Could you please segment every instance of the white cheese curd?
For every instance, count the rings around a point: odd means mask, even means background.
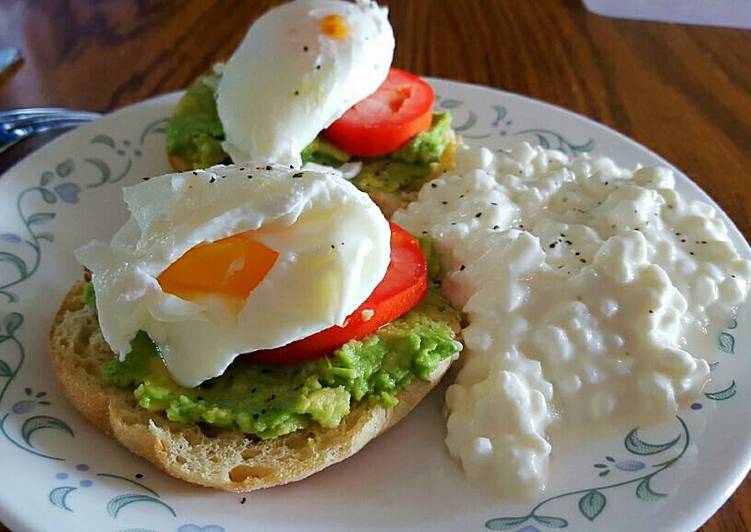
[[[130,352],[130,342],[139,331],[145,331],[157,346],[174,380],[183,386],[196,386],[205,380],[221,375],[238,354],[278,347],[340,324],[368,297],[383,278],[390,260],[390,226],[372,200],[334,170],[297,172],[281,165],[224,166],[157,177],[122,190],[131,216],[125,225],[115,234],[110,244],[95,241],[75,251],[78,261],[91,270],[100,327],[106,341],[122,359]],[[278,254],[258,284],[238,301],[219,291],[194,297],[181,297],[163,287],[159,276],[190,250],[240,234]],[[220,278],[201,267],[195,274],[217,287],[256,257],[239,254]]]
[[[464,363],[455,383],[447,389],[448,427],[446,442],[451,455],[460,460],[468,476],[494,486],[501,495],[530,495],[544,488],[547,477],[551,434],[575,433],[600,420],[644,423],[665,418],[698,395],[709,378],[709,366],[702,357],[711,352],[718,333],[746,296],[751,278],[751,262],[740,258],[715,210],[704,203],[684,200],[676,191],[672,171],[662,168],[621,169],[611,159],[583,157],[570,159],[563,153],[523,144],[508,153],[462,147],[457,154],[457,171],[425,184],[416,201],[394,215],[394,221],[416,234],[425,231],[436,240],[446,274],[442,287],[452,303],[467,312]]]

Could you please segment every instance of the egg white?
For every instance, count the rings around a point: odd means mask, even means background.
[[[191,387],[221,374],[238,354],[282,346],[342,322],[368,297],[384,275],[390,259],[390,230],[387,222],[371,199],[333,170],[294,172],[287,167],[246,165],[216,166],[206,170],[165,175],[124,189],[124,198],[132,216],[113,238],[111,244],[95,241],[75,251],[78,261],[91,270],[101,330],[106,341],[122,359],[130,350],[130,342],[139,330],[146,331],[156,344],[169,371],[178,384]],[[279,253],[277,261],[239,310],[219,296],[189,301],[163,291],[156,277],[197,244],[219,240],[249,230],[256,230],[257,240]]]
[[[244,40],[225,66],[217,93],[217,108],[226,136],[223,146],[233,161],[264,160],[299,166],[301,162],[300,153],[324,129],[356,103],[373,93],[386,78],[393,58],[394,34],[387,17],[387,10],[372,2],[347,2],[339,0],[297,0],[268,11],[253,24]],[[321,19],[329,15],[340,15],[348,28],[347,36],[341,39],[324,36],[321,31]]]

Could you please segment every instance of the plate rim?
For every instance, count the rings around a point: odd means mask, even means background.
[[[741,254],[751,258],[751,247],[745,234],[740,230],[731,216],[705,191],[684,172],[650,148],[640,143],[614,128],[596,121],[592,118],[552,103],[521,94],[481,84],[470,83],[436,77],[425,76],[428,82],[449,85],[463,91],[480,91],[509,100],[523,101],[528,105],[555,110],[570,119],[584,123],[589,127],[602,132],[639,151],[647,153],[661,164],[673,170],[683,178],[698,198],[708,203],[724,215],[724,220],[741,240],[742,244]],[[733,478],[722,486],[716,485],[710,496],[704,499],[704,504],[695,504],[690,511],[673,515],[670,525],[682,528],[697,528],[711,518],[735,492],[751,470],[751,431],[747,431],[743,452],[739,453],[741,462],[735,464]],[[181,94],[185,91],[175,91],[156,95],[141,101],[133,103],[105,114],[99,119],[76,128],[61,135],[22,158],[0,175],[0,187],[5,182],[4,177],[14,174],[23,164],[30,164],[31,159],[39,157],[44,159],[46,151],[52,152],[62,143],[74,136],[83,134],[90,129],[94,129],[103,121],[117,120],[119,114],[124,114],[137,108],[163,105]],[[13,511],[13,505],[5,505],[0,495],[0,521],[13,530],[33,530],[24,522],[25,514]],[[593,154],[606,155],[595,150]],[[704,508],[712,511],[700,511]]]

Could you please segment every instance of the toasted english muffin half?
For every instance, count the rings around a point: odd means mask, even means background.
[[[192,483],[233,492],[245,492],[281,485],[303,479],[358,452],[369,442],[390,428],[412,410],[438,382],[451,364],[451,359],[444,360],[427,381],[415,379],[412,384],[398,393],[399,403],[392,409],[369,405],[365,402],[354,404],[352,410],[336,428],[328,429],[312,424],[308,429],[266,440],[262,440],[237,431],[218,429],[204,432],[199,425],[170,422],[162,413],[153,413],[138,407],[131,390],[107,385],[102,378],[102,367],[116,357],[102,336],[95,311],[83,303],[81,297],[85,283],[79,281],[67,294],[55,317],[49,339],[49,346],[55,372],[69,400],[78,411],[100,430],[113,437],[134,453],[143,457],[172,476]],[[459,321],[448,324],[455,333],[460,327]]]

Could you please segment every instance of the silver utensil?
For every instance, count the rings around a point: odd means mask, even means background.
[[[22,141],[32,136],[53,130],[71,128],[90,121],[98,119],[101,115],[95,112],[79,111],[60,108],[23,108],[0,111],[0,154]]]

